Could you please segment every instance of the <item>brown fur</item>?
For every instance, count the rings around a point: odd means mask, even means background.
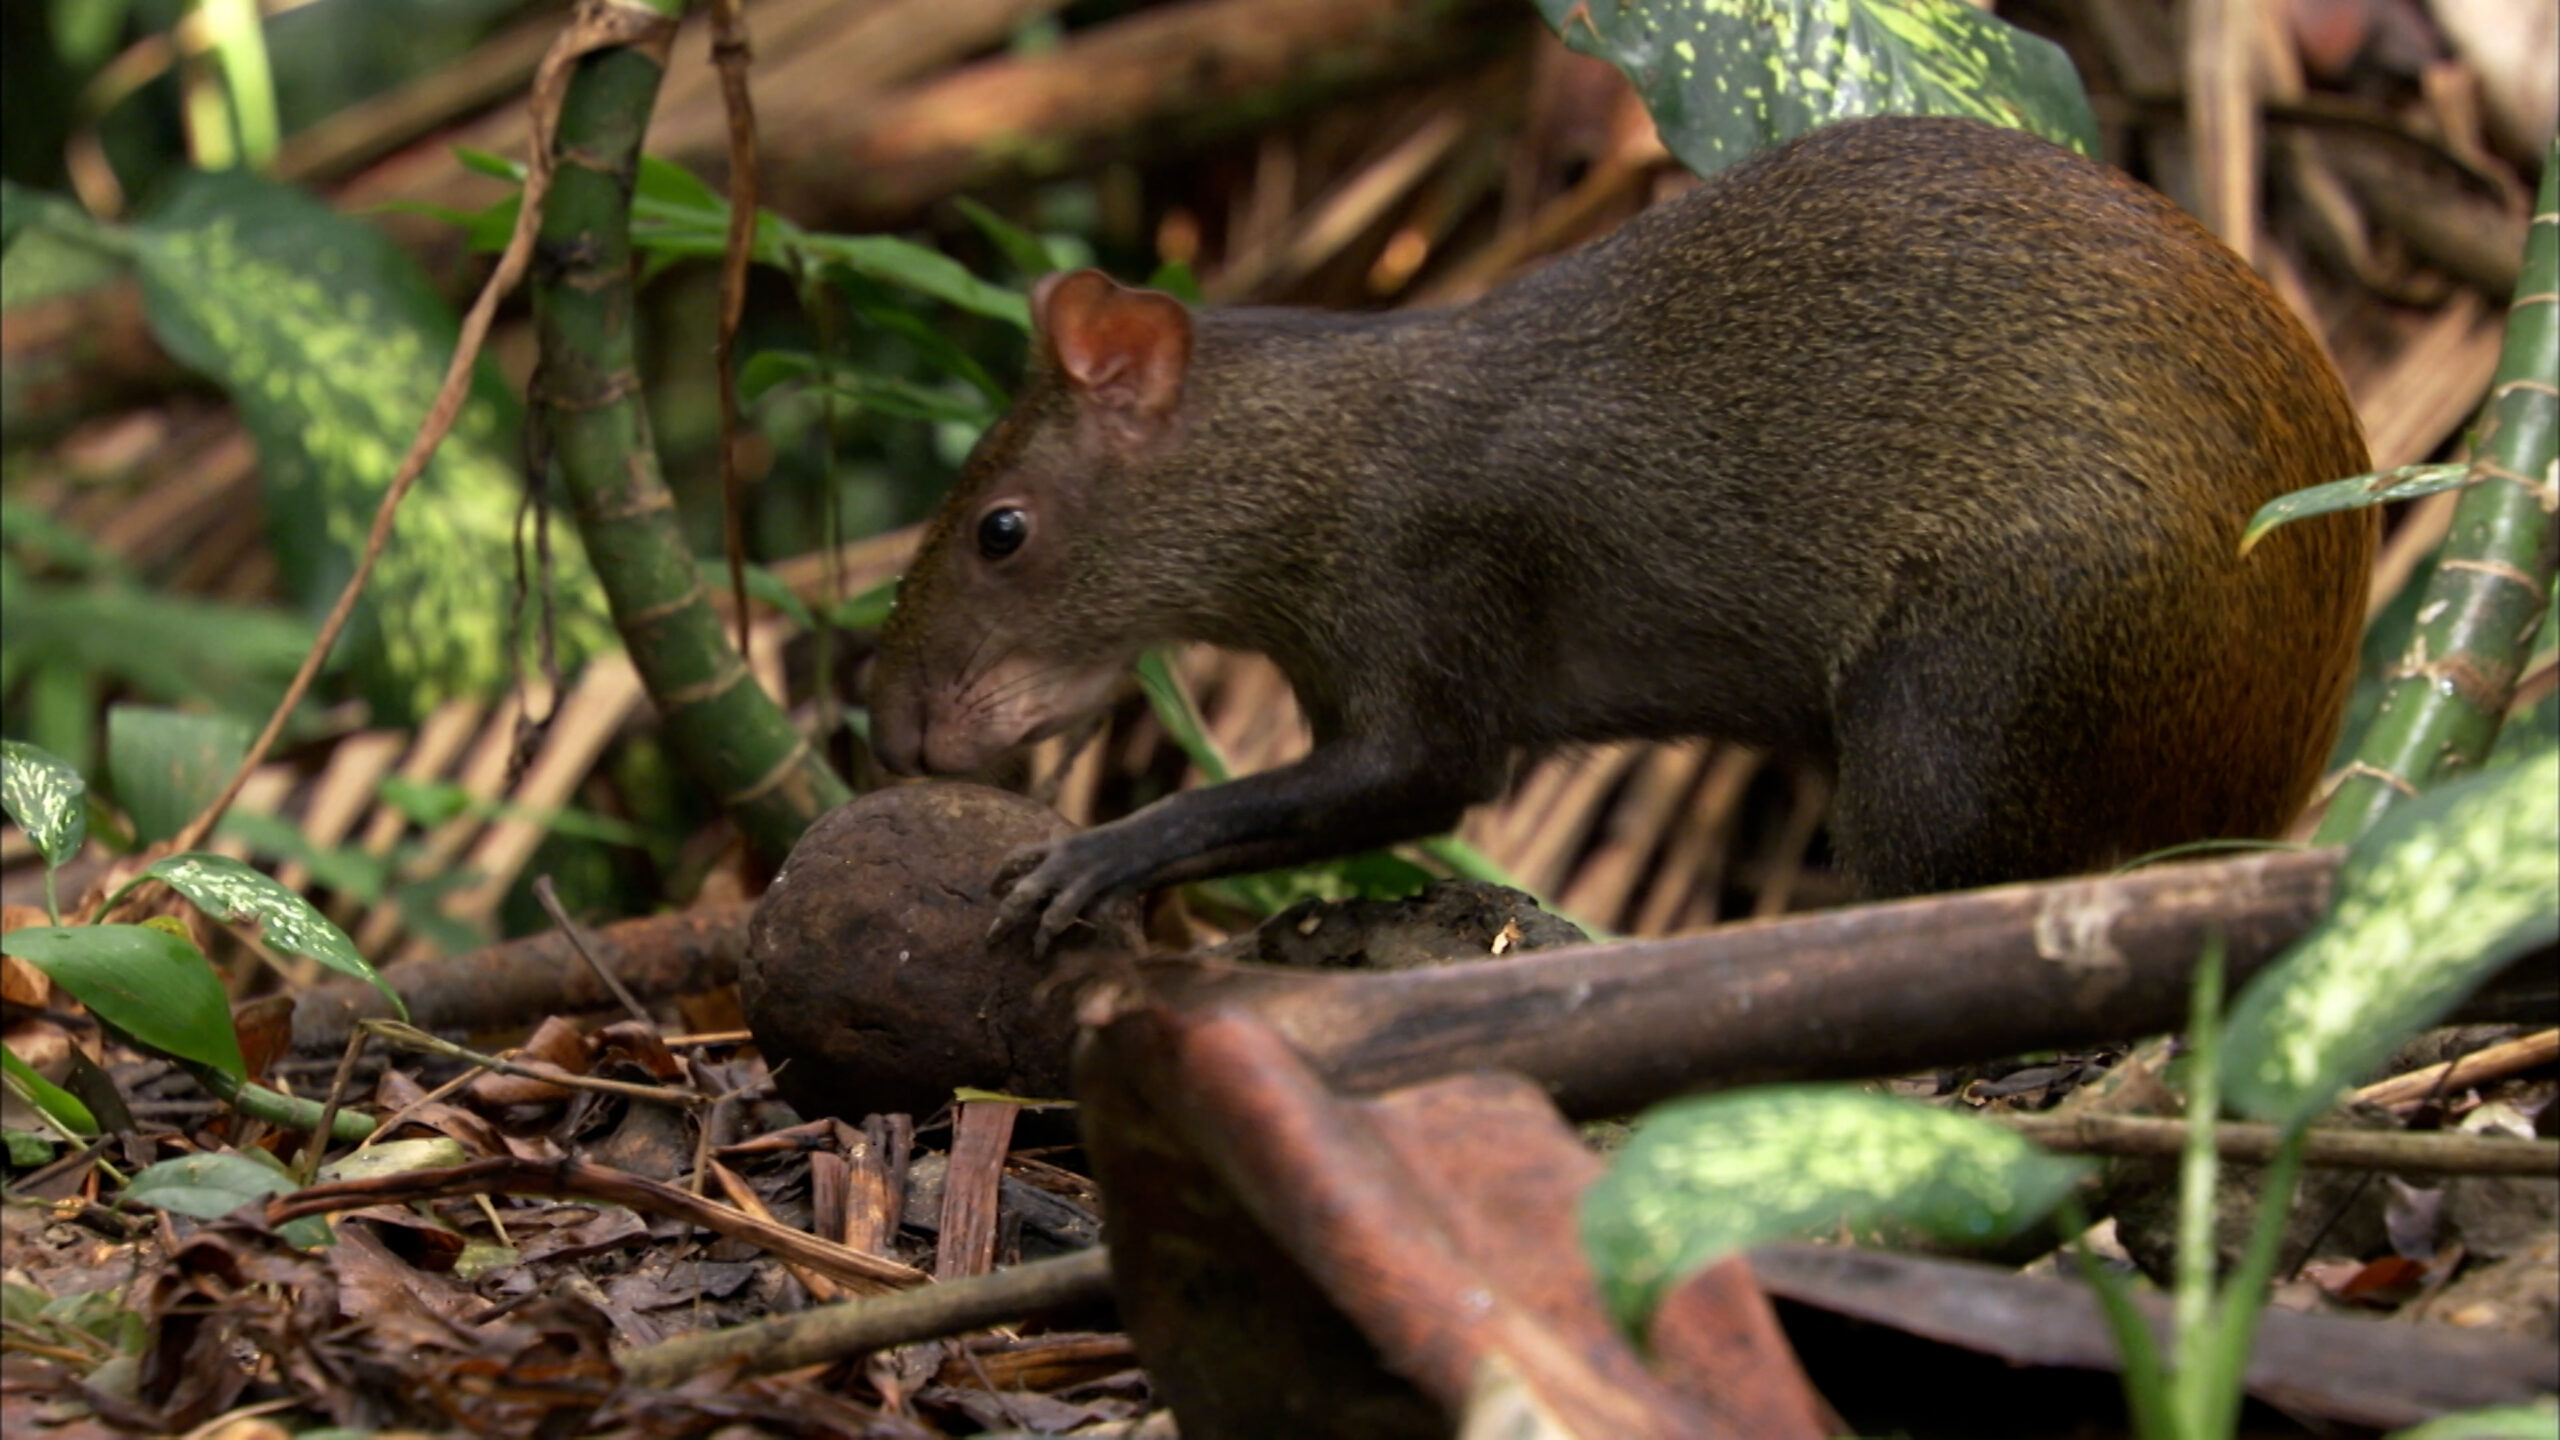
[[[1032,373],[1013,412],[989,433],[925,539],[884,639],[873,697],[880,753],[895,766],[948,768],[1073,721],[1143,646],[1192,638],[1270,654],[1291,677],[1318,743],[1302,764],[1167,802],[1048,850],[1014,906],[1052,931],[1094,894],[1319,856],[1429,832],[1498,792],[1512,754],[1574,741],[1705,734],[1798,752],[1836,769],[1839,853],[1878,892],[1938,889],[2074,871],[2182,840],[2273,834],[2303,805],[2334,735],[2354,663],[2374,522],[2360,513],[2289,526],[2240,559],[2239,530],[2265,499],[2368,468],[2352,409],[2317,345],[2248,269],[2166,201],[2110,170],[2023,135],[1955,120],[1881,120],[1837,125],[1749,163],[1463,310],[1356,317],[1253,309],[1197,314],[1084,274],[1044,285]],[[1004,505],[1029,517],[1028,543],[993,562],[974,543],[981,516]]]

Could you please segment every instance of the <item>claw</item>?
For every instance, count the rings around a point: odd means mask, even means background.
[[[1011,852],[998,867],[991,879],[990,886],[992,893],[1003,896],[1016,887],[1021,880],[1039,869],[1055,848],[1052,844],[1042,843],[1020,847]]]
[[[1050,846],[1033,844],[1013,851],[997,868],[990,880],[990,891],[998,900],[996,917],[986,933],[990,945],[998,944],[1022,929],[1042,912],[1050,887],[1038,884],[1035,879],[1047,858]]]
[[[990,887],[1001,896],[996,917],[987,934],[990,945],[1001,943],[1028,926],[1033,957],[1044,961],[1069,929],[1084,922],[1083,911],[1102,893],[1101,877],[1089,870],[1078,870],[1065,845],[1035,845],[1013,852],[996,871]]]

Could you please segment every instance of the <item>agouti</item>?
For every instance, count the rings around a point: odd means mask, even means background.
[[[1171,798],[1014,860],[1002,927],[1036,921],[1042,947],[1099,895],[1294,863],[1442,831],[1503,789],[1514,755],[1574,741],[1707,735],[1804,755],[1834,772],[1836,853],[1869,891],[1887,896],[2074,872],[2181,841],[2274,834],[2304,805],[2335,734],[2354,665],[2375,522],[2363,512],[2291,525],[2240,557],[2242,524],[2267,498],[2369,468],[2355,415],[2322,350],[2248,268],[2163,197],[2042,140],[1964,120],[1881,119],[1835,125],[1742,165],[1463,309],[1362,315],[1267,309],[1200,311],[1085,270],[1039,283],[1030,374],[1014,407],[983,439],[920,544],[881,642],[870,697],[877,754],[900,773],[967,771],[1094,712],[1146,647],[1189,639],[1268,655],[1286,672],[1314,734],[1301,762]]]

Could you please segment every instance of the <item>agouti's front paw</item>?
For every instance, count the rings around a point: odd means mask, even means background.
[[[1106,881],[1105,873],[1094,865],[1077,863],[1075,837],[1015,850],[997,871],[990,888],[1001,897],[997,918],[987,934],[991,944],[1030,927],[1033,957],[1044,960],[1069,928],[1083,922],[1086,909],[1102,897]]]

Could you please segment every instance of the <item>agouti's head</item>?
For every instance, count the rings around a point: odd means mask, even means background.
[[[1093,270],[1044,277],[1030,297],[1035,332],[1027,381],[1011,410],[983,436],[920,542],[885,627],[869,686],[873,748],[888,768],[905,774],[976,771],[1017,746],[1060,732],[1110,702],[1143,648],[1176,637],[1140,579],[1124,572],[1126,550],[1149,525],[1144,496],[1117,482],[1175,443],[1192,338],[1191,317],[1170,295],[1125,288]]]

